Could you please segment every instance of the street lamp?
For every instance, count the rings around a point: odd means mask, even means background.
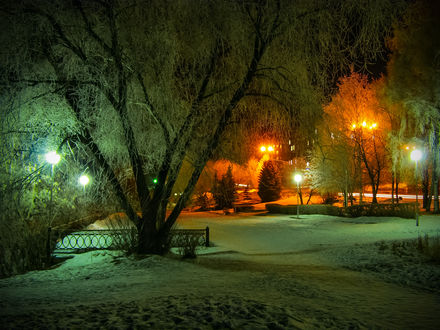
[[[54,166],[60,161],[61,157],[55,152],[57,151],[51,151],[47,153],[46,152],[45,158],[48,163],[51,164],[51,179],[50,194],[50,198],[49,219],[49,223],[53,222],[52,221],[53,211],[53,196],[54,176]]]
[[[302,178],[301,174],[295,174],[294,176],[294,180],[297,184],[297,217],[299,220],[299,197],[300,185],[301,180],[302,182]]]
[[[359,172],[359,204],[363,204],[363,192],[362,169],[362,151],[364,144],[364,130],[368,129],[369,131],[373,131],[378,128],[378,124],[375,122],[368,122],[365,120],[363,120],[362,123],[352,123],[351,128],[353,132],[351,137],[354,138],[355,145],[354,148],[354,156],[356,159],[356,165]],[[371,132],[373,141],[375,137],[373,132]]]
[[[50,247],[51,229],[51,225],[53,214],[53,194],[54,178],[53,173],[54,175],[54,166],[60,161],[61,157],[55,152],[57,151],[51,151],[47,153],[46,152],[45,158],[48,163],[51,164],[51,177],[50,196],[49,217],[48,235],[47,240],[46,246],[47,256],[47,262],[50,263],[51,251]]]
[[[418,177],[417,168],[418,162],[421,158],[422,157],[422,153],[420,150],[416,149],[412,151],[410,155],[411,160],[415,161],[415,168],[416,188],[416,226],[419,226],[419,219],[418,210],[419,206],[418,201]]]
[[[89,177],[87,175],[83,174],[84,175],[81,175],[79,179],[79,183],[83,186],[84,191],[85,191],[85,187],[90,181]]]

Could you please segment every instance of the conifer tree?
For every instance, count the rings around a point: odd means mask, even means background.
[[[259,177],[258,194],[263,202],[268,202],[276,200],[280,198],[281,188],[281,181],[280,177],[279,172],[274,162],[270,161],[266,161],[264,164]]]
[[[233,178],[231,165],[229,166],[227,172],[223,175],[221,180],[218,179],[217,174],[215,176],[215,180],[214,185],[212,191],[213,196],[216,203],[216,209],[232,208],[233,204],[236,199],[236,192],[235,183]]]

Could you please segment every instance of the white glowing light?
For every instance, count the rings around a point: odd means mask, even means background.
[[[413,161],[417,161],[416,162],[420,160],[422,156],[422,152],[420,150],[416,149],[411,152],[410,156]]]
[[[51,151],[47,153],[46,152],[45,158],[47,162],[53,165],[57,164],[60,160],[61,157],[55,151]]]
[[[86,186],[90,181],[89,177],[86,175],[81,175],[81,177],[79,179],[80,184],[84,186]]]
[[[294,177],[294,181],[297,183],[300,183],[302,180],[302,176],[300,174],[296,174]]]

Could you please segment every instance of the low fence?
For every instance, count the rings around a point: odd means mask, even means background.
[[[72,232],[73,231],[61,231],[49,228],[49,238],[51,253],[80,252],[90,250],[118,250],[123,249],[124,246],[128,246],[136,244],[137,236],[137,231],[135,228],[131,229],[96,230],[84,230]]]
[[[210,230],[208,226],[204,229],[175,229],[171,231],[171,247],[179,247],[183,243],[188,240],[185,239],[189,237],[193,239],[198,240],[200,246],[210,247]]]
[[[53,253],[70,253],[81,252],[91,250],[120,250],[127,246],[132,246],[136,244],[138,237],[136,228],[128,229],[94,230],[64,231],[48,228],[48,256]],[[208,247],[210,243],[210,231],[208,226],[204,229],[176,229],[171,231],[171,246],[175,246],[180,240],[175,238],[189,236],[199,239],[201,245]]]
[[[363,204],[350,206],[346,208],[329,205],[299,205],[299,214],[320,214],[337,216],[354,217],[366,216],[389,217],[414,218],[416,217],[416,203],[401,203],[397,204]],[[271,203],[266,205],[266,209],[271,213],[292,214],[297,214],[297,205],[283,205]]]

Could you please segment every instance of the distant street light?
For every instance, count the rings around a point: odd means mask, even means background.
[[[302,180],[302,178],[301,174],[295,174],[294,176],[294,180],[297,184],[297,217],[299,220],[299,198],[300,184]]]
[[[415,168],[416,188],[416,226],[419,226],[419,218],[418,211],[419,207],[418,200],[418,175],[417,168],[418,162],[422,157],[422,153],[420,150],[416,149],[411,152],[410,157],[415,163]]]
[[[270,146],[262,146],[260,147],[260,151],[264,153],[267,152],[273,152],[274,150],[274,146],[272,145],[268,145]]]

